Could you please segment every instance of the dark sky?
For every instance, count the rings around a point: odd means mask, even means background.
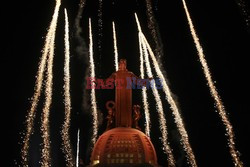
[[[160,36],[162,40],[164,54],[161,61],[167,74],[171,90],[177,97],[183,118],[197,162],[199,167],[233,167],[227,144],[224,127],[218,115],[215,111],[214,102],[209,92],[189,29],[181,0],[154,0],[153,8]],[[33,94],[36,73],[48,26],[51,20],[55,4],[53,0],[43,0],[33,1],[29,0],[16,2],[10,1],[1,8],[2,26],[1,45],[2,57],[1,61],[2,107],[2,137],[3,153],[6,158],[2,160],[5,167],[14,167],[15,162],[20,165],[20,151],[21,133],[25,128],[24,123],[27,112],[30,106],[30,99]],[[245,166],[249,166],[249,135],[250,129],[249,122],[250,118],[249,99],[249,88],[247,82],[249,75],[249,65],[247,61],[250,54],[250,38],[242,14],[234,0],[222,0],[218,1],[204,0],[187,0],[187,4],[202,45],[214,80],[235,131],[236,145],[241,154],[241,158]],[[59,16],[56,38],[56,45],[54,65],[53,103],[50,118],[53,167],[63,167],[65,164],[61,148],[60,130],[64,116],[63,95],[63,76],[64,46],[63,42],[64,28],[64,17],[63,8],[67,8],[70,22],[71,60],[71,84],[72,106],[71,137],[75,153],[77,128],[81,128],[81,158],[88,164],[89,154],[88,150],[91,130],[90,114],[82,109],[84,73],[86,69],[84,59],[75,50],[77,43],[75,36],[75,19],[78,9],[78,1],[64,0],[62,4]],[[117,28],[118,49],[120,58],[126,58],[128,62],[128,69],[132,71],[139,76],[139,52],[136,26],[133,13],[137,11],[144,32],[149,41],[153,43],[152,37],[147,26],[146,8],[144,0],[103,0],[103,37],[98,36],[98,0],[88,0],[80,23],[83,30],[82,36],[88,45],[88,18],[92,17],[93,23],[95,60],[97,76],[101,78],[106,78],[114,71],[113,60],[112,21],[115,21]],[[179,141],[179,137],[168,103],[163,102],[168,124],[169,136],[179,167],[187,166]],[[43,95],[37,110],[34,136],[32,136],[30,156],[31,166],[38,166],[41,139],[39,130],[41,109],[43,102]],[[154,99],[149,96],[152,119],[152,141],[156,147],[159,163],[164,166],[166,162],[166,155],[161,151],[157,118]],[[113,92],[97,90],[98,107],[105,117],[105,102],[113,98]],[[141,104],[140,91],[135,91],[134,103]],[[100,135],[105,127],[105,122],[100,127]],[[101,50],[97,48],[99,39],[101,43]]]

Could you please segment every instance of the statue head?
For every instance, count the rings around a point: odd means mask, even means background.
[[[127,66],[126,59],[120,59],[119,64],[119,69],[120,71],[124,71],[127,70]]]

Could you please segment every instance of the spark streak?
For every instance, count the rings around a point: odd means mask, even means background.
[[[53,40],[53,34],[55,34],[57,22],[59,7],[60,9],[61,2],[60,0],[56,0],[56,4],[54,12],[47,35],[46,34],[45,44],[43,49],[43,53],[41,58],[40,61],[37,74],[35,86],[35,91],[32,100],[31,108],[27,116],[26,125],[27,127],[25,136],[23,142],[24,144],[22,150],[22,160],[23,166],[28,166],[28,156],[30,135],[31,136],[33,132],[34,121],[35,117],[35,113],[40,96],[41,95],[42,85],[46,63],[46,61],[48,57],[49,52],[53,52],[51,47],[51,43]]]
[[[235,145],[233,128],[230,122],[226,112],[225,108],[221,99],[214,84],[208,65],[206,61],[205,56],[203,52],[203,49],[200,43],[190,16],[185,0],[182,0],[185,11],[190,29],[195,45],[197,50],[201,65],[202,65],[203,71],[209,87],[211,95],[214,98],[219,115],[221,118],[226,130],[226,135],[228,138],[228,143],[231,155],[233,159],[235,167],[241,167],[244,165],[243,164],[240,159],[237,151]]]
[[[148,137],[150,136],[150,119],[149,106],[147,98],[147,94],[146,89],[147,91],[146,87],[143,87],[142,90],[143,103],[145,114],[145,132]],[[144,78],[144,67],[143,62],[144,64],[143,52],[143,48],[140,38],[140,34],[138,34],[139,40],[140,57],[140,76],[143,80]]]
[[[188,161],[193,167],[197,167],[197,166],[194,154],[191,147],[189,143],[188,135],[186,131],[184,126],[183,121],[179,112],[179,110],[174,99],[173,100],[172,94],[168,86],[164,76],[160,69],[159,65],[149,44],[146,39],[144,35],[142,34],[143,41],[146,43],[147,47],[148,50],[152,60],[153,60],[153,64],[156,71],[158,77],[162,79],[163,89],[164,92],[166,96],[166,99],[170,105],[172,111],[174,116],[175,122],[177,125],[177,127],[181,135],[181,142],[187,154]]]
[[[76,167],[79,167],[79,156],[80,142],[80,129],[78,129],[77,138],[77,149],[76,162]]]
[[[52,27],[52,31],[50,39],[48,60],[47,61],[47,76],[45,87],[45,102],[42,113],[41,124],[42,122],[41,129],[43,142],[42,147],[42,156],[41,161],[42,167],[47,167],[51,166],[50,147],[50,141],[49,122],[49,118],[50,108],[52,101],[52,95],[53,75],[53,67],[54,49],[54,45],[55,37],[57,22],[59,11],[59,9],[61,2],[62,1],[58,0],[56,2],[56,9],[53,17],[55,17],[55,19],[53,23],[52,21],[53,26]]]
[[[91,105],[93,120],[93,128],[92,143],[94,144],[96,141],[98,130],[98,120],[97,105],[95,93],[95,89],[91,89]],[[89,53],[90,69],[90,74],[91,78],[95,78],[95,68],[93,56],[93,45],[92,32],[91,23],[91,19],[89,19]]]
[[[146,0],[147,13],[148,21],[148,27],[150,31],[154,41],[155,47],[155,52],[158,58],[162,58],[161,57],[163,54],[162,44],[161,39],[159,33],[159,31],[156,20],[155,19],[152,7],[152,3],[151,0]]]
[[[162,134],[162,141],[164,148],[164,152],[165,150],[168,156],[168,164],[170,167],[174,167],[175,166],[175,162],[173,154],[171,149],[168,143],[168,137],[167,126],[165,116],[163,109],[162,102],[158,91],[155,86],[154,84],[152,87],[153,94],[155,98],[156,102],[157,110],[159,117],[160,127]],[[143,46],[143,48],[145,52],[144,57],[145,55],[146,66],[147,70],[147,74],[149,78],[153,78],[153,76],[149,61],[148,54],[145,42],[141,39]],[[153,84],[151,81],[150,84]]]
[[[163,109],[162,102],[158,91],[155,86],[156,85],[153,85],[152,88],[153,94],[155,98],[156,102],[157,110],[159,117],[160,128],[162,135],[162,142],[164,147],[164,151],[166,151],[168,158],[168,165],[171,167],[175,167],[175,162],[173,154],[171,149],[168,143],[168,139],[167,134],[168,136],[167,129],[167,128],[165,116]],[[153,78],[152,70],[151,69],[149,60],[148,55],[148,50],[144,40],[143,39],[143,33],[142,35],[140,24],[136,14],[135,15],[137,24],[139,32],[139,40],[141,45],[142,43],[142,48],[144,49],[139,49],[143,51],[145,59],[147,74],[149,78]],[[151,81],[150,80],[150,84],[153,84]],[[143,59],[142,57],[141,59]]]
[[[115,26],[114,22],[112,22],[113,30],[113,37],[114,43],[113,41],[114,45],[114,49],[115,63],[115,68],[117,72],[118,70],[118,53],[117,44],[116,33]]]
[[[65,35],[64,39],[65,43],[65,53],[64,72],[64,98],[65,112],[65,116],[64,123],[63,125],[61,135],[62,133],[63,147],[63,152],[64,152],[67,164],[68,167],[74,167],[73,155],[71,146],[70,141],[69,135],[70,121],[71,110],[70,85],[70,53],[69,34],[69,25],[68,20],[67,11],[65,8]]]
[[[98,13],[98,27],[99,27],[98,32],[99,40],[98,38],[98,43],[99,55],[101,56],[102,45],[102,41],[103,33],[102,35],[103,27],[103,20],[102,22],[103,13],[102,15],[103,10],[102,12],[103,4],[103,0],[99,0]]]
[[[249,9],[246,2],[243,0],[236,0],[236,2],[238,6],[239,7],[242,14],[244,18],[246,26],[248,27],[246,28],[250,28],[250,14],[248,9]]]
[[[42,162],[41,162],[43,167],[47,167],[51,166],[50,147],[50,140],[49,121],[49,116],[50,108],[52,101],[52,95],[53,77],[53,72],[52,70],[53,66],[54,46],[54,42],[52,42],[55,38],[53,36],[50,45],[50,50],[48,58],[47,71],[46,75],[47,75],[45,90],[45,102],[42,113],[41,123],[42,123],[41,127],[43,143],[42,144]]]
[[[23,166],[28,166],[28,159],[29,143],[30,138],[33,132],[34,121],[36,113],[35,113],[39,100],[41,94],[43,78],[44,73],[46,64],[46,61],[48,53],[48,49],[50,33],[49,31],[46,37],[45,46],[43,50],[43,52],[39,65],[36,79],[35,90],[32,100],[31,108],[27,116],[26,124],[27,128],[25,136],[23,142],[24,144],[22,150],[22,160]]]

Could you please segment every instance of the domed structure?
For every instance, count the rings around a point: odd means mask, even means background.
[[[153,145],[150,140],[143,132],[139,131],[140,127],[138,126],[138,122],[141,116],[140,111],[140,105],[134,105],[132,109],[132,87],[128,87],[132,82],[132,78],[134,78],[133,81],[139,78],[131,72],[126,69],[126,60],[121,59],[119,65],[119,69],[108,78],[114,80],[116,83],[122,81],[123,85],[122,86],[118,84],[115,89],[115,102],[109,101],[105,104],[108,111],[106,132],[101,135],[95,144],[91,157],[91,162],[89,166],[94,167],[150,167],[154,167],[158,166],[156,153]]]
[[[107,131],[100,136],[95,145],[91,157],[91,166],[96,166],[100,167],[107,166],[111,167],[120,166],[132,167],[133,166],[157,166],[157,158],[155,150],[153,145],[148,137],[142,132],[136,129],[132,128],[118,127]]]

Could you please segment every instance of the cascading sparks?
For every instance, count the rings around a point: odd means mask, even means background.
[[[162,141],[164,148],[164,152],[165,150],[168,156],[168,164],[170,167],[174,167],[175,166],[175,162],[173,154],[171,149],[168,143],[169,143],[168,140],[167,126],[165,116],[163,109],[162,103],[158,90],[157,91],[156,86],[154,83],[150,82],[150,83],[152,86],[153,95],[154,95],[156,102],[157,110],[159,117],[160,127],[162,134]],[[153,77],[149,61],[148,56],[148,54],[146,46],[144,42],[144,40],[143,42],[141,37],[141,40],[143,45],[143,49],[145,52],[144,54],[145,58],[147,73],[147,74],[149,78],[153,78]]]
[[[42,154],[41,163],[42,167],[47,167],[51,166],[50,147],[50,137],[49,122],[49,118],[50,108],[52,101],[52,96],[53,76],[53,67],[54,49],[54,45],[56,30],[57,22],[59,11],[59,9],[61,2],[60,0],[57,0],[55,14],[55,22],[51,23],[55,26],[52,27],[52,31],[50,39],[48,60],[47,61],[47,68],[45,88],[45,103],[43,108],[41,121],[42,125],[41,124],[42,140],[43,140],[42,147]]]
[[[64,12],[65,14],[65,35],[64,39],[65,43],[65,53],[64,72],[64,97],[65,113],[65,117],[64,122],[61,133],[62,134],[63,146],[63,152],[64,152],[67,164],[67,167],[73,167],[75,166],[73,158],[73,156],[69,134],[70,125],[71,107],[70,87],[70,53],[69,34],[69,27],[67,11],[66,8]]]
[[[33,132],[34,120],[35,119],[37,106],[39,101],[43,85],[44,75],[46,75],[45,88],[45,102],[43,107],[41,120],[42,144],[42,150],[41,167],[51,167],[50,146],[50,140],[49,121],[50,109],[52,101],[53,71],[54,45],[57,23],[61,0],[56,0],[56,5],[51,23],[46,37],[42,55],[39,64],[36,80],[34,94],[31,103],[31,107],[28,113],[26,121],[26,131],[23,142],[22,155],[23,166],[28,167],[28,160],[29,144],[30,138]],[[144,73],[144,60],[146,64],[146,71],[149,78],[153,77],[149,56],[150,54],[157,76],[162,80],[163,90],[170,105],[176,123],[181,136],[181,142],[186,152],[188,161],[193,167],[197,167],[195,157],[189,142],[188,135],[186,131],[177,105],[168,86],[159,64],[146,38],[142,32],[137,16],[136,17],[139,32],[140,62],[140,68],[141,78],[145,78]],[[243,167],[243,164],[235,147],[233,128],[229,120],[221,99],[216,89],[200,43],[186,5],[185,0],[182,0],[190,29],[198,54],[210,91],[212,97],[214,98],[218,112],[226,129],[226,135],[228,138],[228,144],[232,158],[236,167]],[[65,117],[64,123],[62,128],[63,150],[65,154],[67,165],[71,167],[75,166],[79,167],[79,153],[80,131],[78,128],[77,139],[77,152],[76,163],[73,159],[72,149],[70,143],[69,133],[71,109],[70,92],[70,69],[69,65],[70,61],[69,26],[67,12],[65,8],[65,38],[64,91]],[[159,118],[163,146],[168,156],[168,166],[175,167],[175,162],[173,154],[168,142],[168,137],[167,126],[160,95],[153,82],[150,82],[152,86],[152,90],[156,101],[156,105]],[[92,139],[93,145],[96,141],[98,132],[98,116],[95,89],[91,89],[91,107],[93,119],[93,134]],[[157,38],[157,32],[153,20],[151,2],[146,0],[149,19],[149,28],[153,37],[156,47],[156,56],[160,57],[161,44]],[[95,69],[93,47],[93,40],[91,23],[91,19],[89,19],[89,49],[90,77],[95,79]],[[143,102],[145,113],[145,132],[147,136],[150,136],[150,119],[149,106],[147,96],[147,89],[143,86],[142,91]],[[102,0],[99,0],[98,19],[99,32],[98,45],[99,51],[101,51],[102,26]],[[112,25],[113,29],[114,50],[115,62],[115,69],[118,70],[118,52],[115,25],[113,21]],[[85,3],[85,0],[81,0],[82,9]],[[247,25],[249,25],[249,20],[246,20]]]
[[[146,87],[143,87],[142,90],[143,103],[145,114],[145,132],[148,137],[150,137],[150,118],[149,107],[147,94],[146,89],[147,91]],[[143,66],[144,61],[143,54],[143,50],[141,40],[139,40],[140,57],[140,76],[143,80],[144,78],[144,64]],[[138,34],[138,38],[140,39],[140,37]]]
[[[36,79],[35,90],[32,100],[31,108],[27,116],[26,124],[27,128],[25,136],[23,140],[22,156],[23,166],[28,166],[28,160],[29,142],[31,136],[33,132],[34,121],[35,117],[35,112],[38,104],[42,89],[43,77],[45,69],[47,56],[48,56],[49,46],[51,31],[50,31],[49,31],[46,37],[45,44],[43,51],[43,52],[39,65]],[[51,28],[49,29],[51,30]]]
[[[117,72],[118,70],[118,55],[117,42],[116,35],[115,24],[116,23],[112,22],[113,32],[113,39],[114,43],[113,41],[114,45],[114,52],[115,60],[114,58],[115,62],[115,68]]]
[[[151,80],[150,82],[152,91],[156,101],[157,110],[159,117],[160,128],[162,135],[162,141],[164,149],[164,151],[166,151],[168,158],[168,164],[170,167],[174,167],[175,166],[175,162],[173,154],[171,149],[168,143],[168,137],[166,121],[165,116],[163,109],[162,103],[158,90],[157,91],[156,86]],[[143,41],[142,34],[140,24],[136,14],[135,15],[137,24],[139,32],[139,42],[141,46],[140,47],[142,51],[145,58],[146,68],[147,74],[149,78],[153,78],[153,76],[149,60],[148,55],[148,50],[144,40]],[[141,58],[142,60],[143,62],[143,58]]]
[[[166,99],[170,105],[172,111],[174,116],[175,122],[177,125],[177,127],[181,136],[181,142],[187,154],[187,158],[189,163],[194,167],[198,167],[197,166],[194,154],[191,147],[189,143],[188,135],[186,131],[184,126],[183,121],[179,112],[179,110],[174,99],[165,79],[165,78],[162,72],[151,48],[144,35],[142,34],[143,41],[144,41],[146,45],[149,52],[149,54],[153,62],[154,67],[156,71],[158,77],[162,80],[163,90],[166,96]]]
[[[53,26],[51,28],[51,35],[49,43],[49,53],[47,63],[47,73],[46,77],[47,77],[45,85],[45,102],[42,113],[41,124],[42,122],[41,129],[43,142],[42,145],[42,154],[41,163],[42,167],[47,167],[51,166],[50,147],[50,139],[49,122],[49,118],[50,108],[52,101],[52,95],[53,75],[53,68],[54,48],[54,44],[58,17],[60,5],[61,5],[61,1],[57,0],[56,3],[56,7],[52,22]]]
[[[154,67],[156,62],[160,72],[159,75],[157,72],[158,78],[160,73],[161,73],[162,75],[163,81],[164,79],[163,88],[165,93],[173,111],[173,113],[175,117],[175,121],[177,124],[177,125],[182,137],[182,142],[185,150],[186,150],[189,162],[193,165],[191,166],[197,166],[195,160],[195,158],[188,140],[188,136],[185,129],[180,115],[176,104],[175,103],[171,95],[171,92],[170,92],[165,80],[164,75],[162,73],[160,64],[156,61],[154,63]],[[162,46],[161,48],[162,44],[161,41],[160,36],[157,31],[156,23],[154,17],[152,8],[152,4],[150,0],[146,0],[147,13],[148,19],[148,28],[149,28],[155,44],[155,52],[158,58],[159,58],[163,55]],[[151,50],[151,46],[147,45],[149,50]],[[154,53],[152,52],[149,54],[151,55]],[[144,39],[146,43],[146,38],[144,38]],[[169,96],[171,99],[168,98]]]
[[[98,121],[97,104],[96,99],[95,90],[93,87],[91,90],[91,105],[93,120],[93,128],[92,143],[94,144],[96,141],[98,130]],[[90,76],[91,78],[95,78],[95,68],[93,54],[93,45],[92,32],[91,23],[91,19],[89,19],[89,53],[90,69]]]
[[[25,136],[23,141],[22,156],[22,160],[23,166],[28,166],[28,161],[29,141],[31,136],[33,132],[34,121],[35,117],[35,113],[39,99],[41,94],[42,86],[44,75],[46,63],[49,65],[49,63],[45,61],[48,59],[50,60],[53,55],[53,43],[55,33],[57,24],[58,14],[61,3],[61,1],[60,0],[56,0],[56,4],[54,12],[47,35],[46,34],[45,44],[43,50],[43,52],[39,65],[36,79],[35,90],[32,100],[31,108],[27,116],[26,124],[27,128]],[[47,151],[43,150],[42,155],[47,160],[44,160],[49,162],[49,155]],[[48,98],[47,103],[47,105],[43,108],[49,109],[50,103]],[[44,142],[48,143],[48,137]],[[51,78],[47,76],[47,80],[50,80]],[[49,88],[44,91],[50,91]],[[50,146],[46,144],[46,148]],[[51,85],[47,84],[49,85],[47,86],[53,86]],[[47,123],[47,120],[45,119]],[[41,164],[44,165],[44,163]]]
[[[226,135],[228,138],[228,144],[232,158],[233,158],[234,164],[237,167],[242,167],[243,165],[239,157],[238,152],[236,149],[235,145],[233,128],[228,118],[225,108],[221,99],[217,91],[213,81],[212,78],[205,56],[203,52],[203,49],[199,41],[199,39],[197,35],[191,18],[186,4],[185,0],[182,0],[185,11],[190,29],[192,35],[198,54],[200,62],[202,66],[203,71],[209,87],[212,98],[213,97],[216,104],[216,107],[224,125],[226,130]]]

